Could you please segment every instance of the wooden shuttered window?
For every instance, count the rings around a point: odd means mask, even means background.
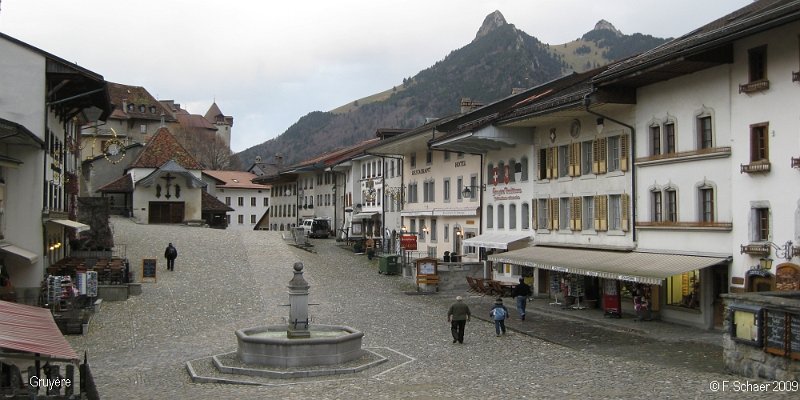
[[[570,200],[570,222],[571,230],[578,231],[582,229],[581,212],[581,197],[572,197]]]
[[[559,198],[551,198],[547,201],[549,201],[549,207],[550,217],[548,223],[548,229],[553,230],[559,230]]]
[[[547,179],[554,179],[558,178],[558,147],[552,147],[547,149]]]
[[[608,231],[608,196],[604,195],[594,196],[594,207],[595,215],[594,226],[596,231]]]
[[[593,167],[592,169],[594,174],[602,174],[607,172],[607,138],[599,138],[594,140],[592,144],[593,148]]]
[[[539,203],[537,199],[532,199],[531,204],[532,205],[531,216],[532,220],[531,221],[531,227],[534,231],[538,229],[538,209]]]
[[[628,194],[622,194],[620,197],[620,202],[621,202],[620,206],[621,222],[621,230],[626,232],[629,231],[629,204],[630,202]]]
[[[581,144],[579,142],[570,144],[569,153],[569,176],[573,177],[581,175],[580,156]]]
[[[620,171],[628,171],[629,161],[629,135],[620,135]]]

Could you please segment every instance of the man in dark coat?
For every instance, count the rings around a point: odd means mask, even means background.
[[[175,247],[170,242],[165,250],[164,256],[167,260],[167,269],[170,271],[174,271],[174,262],[177,257],[177,251]]]
[[[463,298],[460,296],[456,296],[456,302],[451,305],[448,311],[447,319],[451,324],[451,332],[453,339],[453,343],[459,342],[463,344],[465,327],[466,322],[470,320],[471,315],[469,307],[463,302]]]
[[[524,278],[519,278],[519,283],[512,292],[512,296],[515,297],[517,310],[519,314],[521,320],[525,320],[527,300],[530,295],[532,294],[531,287],[524,282]]]

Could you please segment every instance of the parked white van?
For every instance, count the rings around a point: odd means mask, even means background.
[[[311,218],[303,220],[302,227],[305,235],[311,238],[328,238],[330,234],[330,220],[327,218]]]

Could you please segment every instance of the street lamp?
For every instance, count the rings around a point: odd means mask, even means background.
[[[467,198],[471,198],[474,196],[473,195],[472,191],[480,189],[481,191],[485,191],[486,189],[486,185],[484,184],[478,185],[480,186],[472,185],[464,186],[463,190],[462,191],[462,197]]]

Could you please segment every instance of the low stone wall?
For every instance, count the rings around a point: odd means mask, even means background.
[[[725,301],[726,315],[724,322],[723,349],[723,360],[726,370],[734,374],[750,378],[759,378],[782,381],[800,381],[800,353],[796,341],[800,336],[800,332],[793,332],[783,335],[783,346],[775,344],[773,330],[800,327],[800,292],[761,292],[757,293],[731,294],[722,295]],[[743,310],[745,316],[754,315],[756,325],[748,331],[757,336],[748,341],[737,337],[736,325],[734,310]],[[768,353],[767,348],[774,353],[780,347],[784,348],[783,354]],[[782,318],[765,318],[765,315],[781,316]],[[771,334],[772,341],[766,339]]]
[[[483,263],[439,263],[438,267],[439,277],[439,291],[450,291],[461,290],[466,291],[469,287],[466,278],[468,276],[483,276]]]

